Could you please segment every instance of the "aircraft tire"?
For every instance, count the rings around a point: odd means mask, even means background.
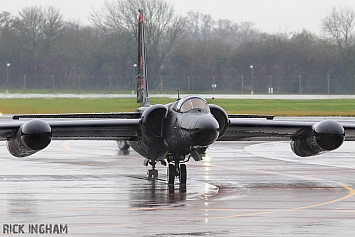
[[[158,170],[153,170],[153,178],[157,178],[158,176]]]
[[[169,163],[168,168],[167,176],[168,182],[169,187],[170,185],[174,185],[175,175],[175,168],[174,164],[170,164]]]
[[[130,146],[129,142],[125,140],[119,140],[117,141],[118,147],[119,149],[123,151],[125,151],[129,150]]]
[[[181,164],[180,167],[180,173],[179,177],[180,181],[180,185],[186,185],[187,177],[187,169],[185,164]]]

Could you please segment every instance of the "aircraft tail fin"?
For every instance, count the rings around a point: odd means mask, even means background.
[[[136,79],[137,91],[137,103],[140,103],[141,108],[142,107],[149,107],[150,103],[148,93],[148,85],[146,77],[147,77],[146,58],[146,52],[144,34],[144,17],[143,10],[139,8],[138,27],[138,74]]]

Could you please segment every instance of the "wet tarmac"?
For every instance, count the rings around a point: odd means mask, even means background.
[[[188,183],[186,188],[180,188],[178,184],[169,189],[165,180],[166,168],[158,165],[159,177],[156,181],[146,178],[146,168],[141,157],[132,150],[127,154],[120,153],[114,141],[53,141],[47,149],[27,158],[14,158],[7,151],[5,142],[0,142],[0,211],[0,225],[2,236],[6,225],[24,225],[22,236],[34,236],[29,231],[29,225],[61,225],[67,227],[67,236],[353,236],[355,232],[355,176],[354,143],[347,142],[337,151],[310,158],[299,158],[293,154],[287,142],[218,142],[209,148],[207,159],[199,162],[192,161],[188,163]]]

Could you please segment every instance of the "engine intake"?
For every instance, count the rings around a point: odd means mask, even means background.
[[[320,154],[325,152],[334,150],[338,148],[343,144],[345,137],[345,132],[343,126],[337,122],[333,120],[326,120],[321,122],[314,124],[311,128],[307,130],[299,136],[291,138],[291,147],[294,153],[299,156],[304,157],[312,156]]]
[[[219,125],[219,137],[222,137],[226,131],[229,125],[229,121],[228,116],[224,109],[217,105],[211,104],[209,105],[211,113],[217,121]]]
[[[142,122],[142,129],[144,132],[144,134],[148,134],[154,138],[161,138],[163,135],[163,122],[167,110],[165,106],[163,105],[158,104],[150,107],[143,112],[142,117],[141,124]]]
[[[18,157],[26,157],[35,153],[45,148],[50,144],[52,137],[52,133],[50,125],[46,122],[41,120],[32,120],[22,125],[18,130],[15,137],[8,140],[7,145],[8,150],[13,156]]]

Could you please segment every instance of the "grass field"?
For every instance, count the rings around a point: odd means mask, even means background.
[[[349,99],[335,99],[313,100],[285,100],[233,99],[215,99],[212,103],[219,105],[225,109],[228,113],[251,114],[270,114],[278,116],[355,116],[355,100]],[[88,99],[66,98],[46,99],[32,98],[30,99],[0,99],[0,112],[4,114],[39,113],[60,113],[109,112],[131,112],[138,108],[134,98],[111,98]],[[175,101],[174,99],[164,98],[150,98],[152,104],[164,104]]]

